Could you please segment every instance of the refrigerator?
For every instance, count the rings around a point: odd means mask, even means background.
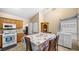
[[[60,22],[60,26],[59,35],[60,35],[58,44],[65,47],[75,50],[79,50],[78,41],[79,41],[78,37],[79,39],[79,16],[78,15],[74,15],[76,16],[69,17],[61,20]]]

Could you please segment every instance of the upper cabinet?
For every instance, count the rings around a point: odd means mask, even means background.
[[[20,21],[16,20],[15,22],[16,24],[16,28],[19,29],[23,27],[23,21],[19,20]]]
[[[2,28],[2,24],[5,23],[12,23],[16,24],[16,28],[18,29],[23,28],[23,21],[21,20],[19,20],[7,18],[0,17],[0,30]]]

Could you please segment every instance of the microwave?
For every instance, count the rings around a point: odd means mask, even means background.
[[[16,28],[16,24],[8,23],[3,23],[3,29],[15,29]]]

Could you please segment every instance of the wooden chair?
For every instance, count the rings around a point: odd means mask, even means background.
[[[53,33],[51,32],[46,32],[49,33]]]
[[[59,35],[56,35],[56,40],[55,38],[56,45],[56,49],[58,52],[58,45]]]
[[[33,32],[33,34],[37,34],[39,32]]]
[[[30,43],[30,38],[26,37],[25,36],[26,46],[26,51],[32,51],[31,42]]]
[[[56,44],[55,39],[49,41],[49,46],[48,51],[56,51]]]
[[[55,39],[49,40],[47,44],[49,45],[47,47],[46,45],[43,49],[43,51],[58,51],[58,42],[59,36],[57,35]]]
[[[48,39],[47,44],[45,44],[44,48],[43,46],[43,51],[48,51],[49,47],[49,41]]]
[[[60,35],[56,36],[56,38],[49,41],[49,47],[48,51],[58,51],[58,42],[59,36]]]

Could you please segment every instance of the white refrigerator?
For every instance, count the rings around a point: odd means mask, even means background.
[[[78,23],[78,19],[77,15],[75,16],[64,19],[63,18],[60,22],[60,28],[59,35],[60,35],[58,44],[68,48],[74,49],[78,49],[78,28],[79,26],[78,25],[79,21]]]

